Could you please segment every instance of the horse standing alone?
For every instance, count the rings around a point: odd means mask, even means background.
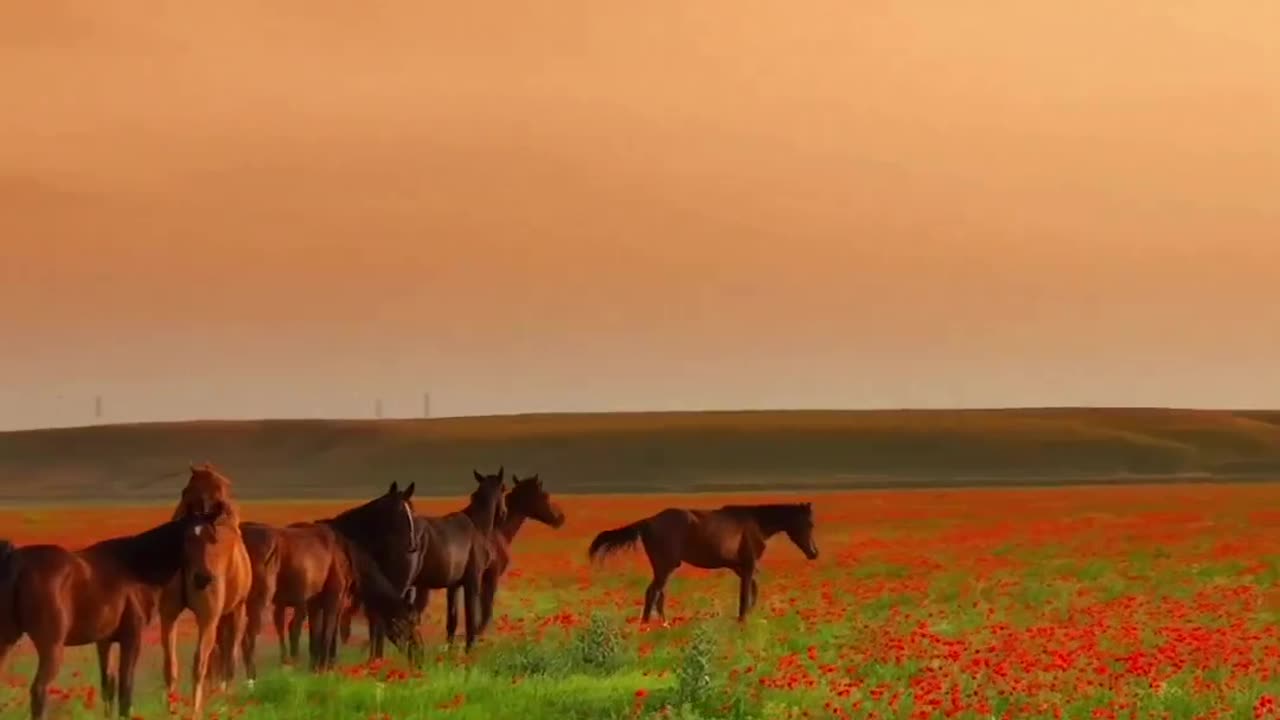
[[[743,621],[757,600],[759,587],[754,575],[769,538],[783,531],[810,561],[818,558],[819,550],[813,538],[814,523],[811,503],[799,504],[729,505],[713,510],[670,508],[626,526],[598,533],[587,553],[592,561],[641,541],[651,566],[654,577],[646,590],[642,622],[648,623],[655,608],[660,619],[665,620],[665,587],[672,573],[683,563],[706,569],[731,569],[740,579],[738,621]]]

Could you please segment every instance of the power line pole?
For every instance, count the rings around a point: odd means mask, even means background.
[[[431,418],[430,397],[430,393],[426,392],[423,396],[423,418]]]
[[[100,420],[103,415],[103,401],[101,395],[96,395],[94,401],[94,415],[95,419]]]
[[[377,398],[375,404],[375,417],[379,419],[383,418],[383,403],[381,398]]]

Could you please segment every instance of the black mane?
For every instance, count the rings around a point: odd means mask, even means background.
[[[720,511],[733,516],[750,518],[756,521],[764,533],[771,534],[782,531],[799,523],[812,510],[807,503],[782,503],[780,504],[733,505],[724,505]]]
[[[121,564],[129,574],[133,575],[138,581],[151,586],[160,586],[166,584],[181,570],[183,557],[184,533],[192,524],[193,520],[186,518],[168,522],[138,534],[107,539],[86,547],[82,552],[108,556]]]
[[[336,515],[319,521],[332,526],[337,531],[348,538],[366,547],[385,534],[387,529],[382,523],[382,518],[377,505],[383,501],[385,496],[380,496]]]

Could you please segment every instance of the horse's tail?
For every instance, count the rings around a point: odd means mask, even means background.
[[[646,518],[626,526],[599,533],[592,542],[587,554],[592,561],[621,550],[633,547],[641,538],[641,533],[651,518]]]
[[[19,600],[18,596],[20,589],[21,559],[17,552],[17,548],[10,540],[0,540],[0,637],[18,637],[22,632],[22,623],[19,614]]]

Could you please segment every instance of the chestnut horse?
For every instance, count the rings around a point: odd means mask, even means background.
[[[411,606],[404,598],[402,587],[388,581],[383,564],[393,571],[416,565],[416,536],[412,507],[413,484],[401,492],[393,481],[386,494],[331,518],[279,528],[259,523],[244,523],[242,527],[261,583],[255,588],[249,610],[250,626],[242,645],[246,666],[256,676],[253,655],[262,615],[269,604],[273,604],[283,663],[295,659],[303,620],[310,619],[310,653],[313,670],[330,666],[336,658],[337,630],[341,611],[354,600],[376,609],[395,623],[393,641],[411,655],[418,647]],[[290,607],[295,611],[286,646],[285,617]]]
[[[44,718],[49,687],[61,667],[64,647],[97,644],[103,700],[109,715],[116,698],[120,717],[130,718],[135,675],[142,644],[142,634],[155,615],[162,589],[180,574],[183,560],[183,537],[195,529],[211,525],[217,519],[200,513],[164,524],[140,534],[105,540],[74,552],[49,543],[16,548],[7,541],[0,541],[0,665],[24,634],[30,637],[38,653],[38,665],[30,690],[31,717]],[[117,669],[110,668],[111,645],[119,644]]]
[[[491,537],[493,545],[489,563],[481,577],[479,620],[476,631],[477,635],[483,634],[492,617],[493,605],[499,581],[510,565],[511,557],[511,544],[526,520],[531,518],[554,528],[560,528],[565,522],[565,514],[545,491],[537,474],[523,480],[512,474],[513,487],[505,496],[505,518]],[[370,622],[370,658],[381,657],[380,635],[376,623]],[[343,643],[349,639],[351,621],[355,608],[344,615],[341,631]],[[429,589],[415,589],[415,599],[424,610],[428,604]]]
[[[230,647],[236,647],[246,625],[246,604],[252,583],[252,566],[239,529],[239,513],[231,497],[231,481],[207,463],[190,467],[191,474],[173,514],[174,520],[195,513],[209,513],[215,508],[222,508],[213,532],[185,537],[189,562],[181,576],[167,587],[161,597],[160,614],[166,688],[171,698],[177,694],[177,672],[176,621],[184,610],[191,610],[196,619],[198,634],[192,665],[192,716],[199,718],[203,708],[203,686],[219,634],[237,639]],[[219,653],[221,682],[225,685],[234,675],[234,657],[224,649]]]
[[[742,622],[759,597],[755,573],[768,539],[783,531],[809,560],[817,559],[819,552],[813,537],[814,523],[811,503],[800,504],[729,505],[713,510],[670,508],[626,526],[598,533],[587,553],[592,560],[641,542],[651,565],[653,578],[646,591],[642,622],[648,623],[655,608],[660,619],[665,620],[665,586],[671,574],[683,563],[706,569],[731,569],[740,579],[738,620]]]

